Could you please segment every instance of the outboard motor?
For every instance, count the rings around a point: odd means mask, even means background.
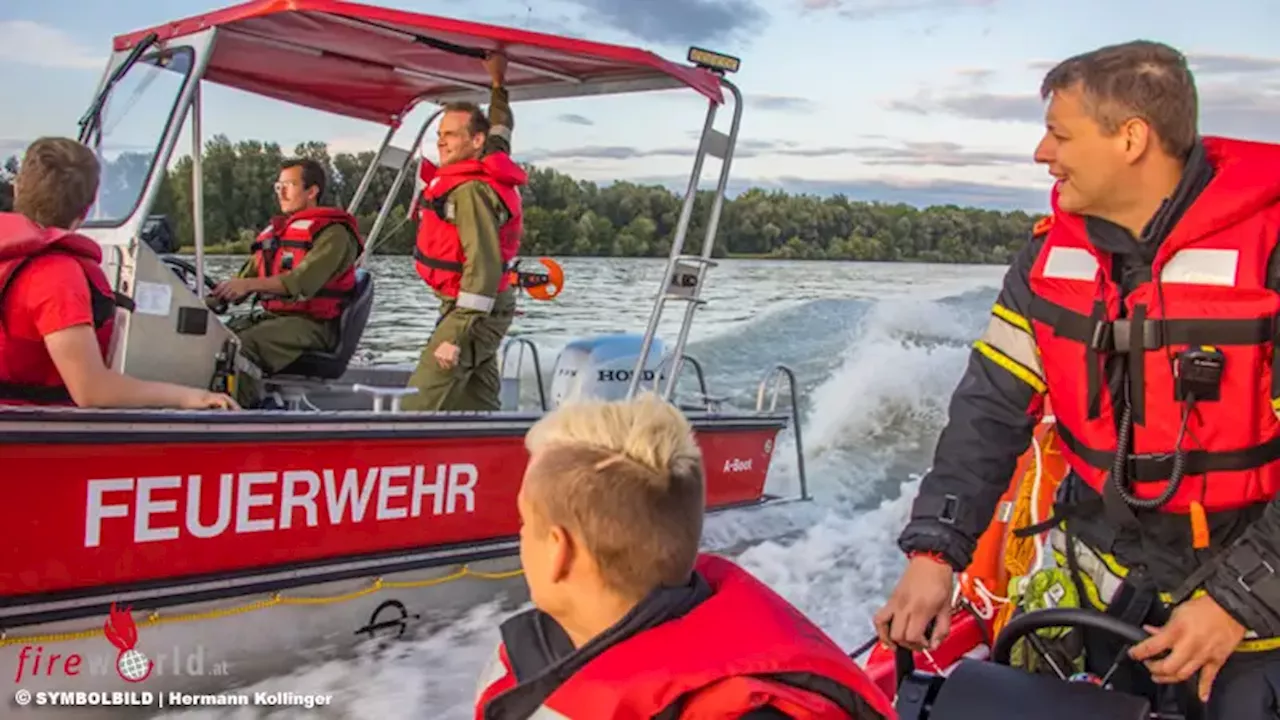
[[[553,408],[574,399],[589,398],[616,400],[625,398],[643,342],[643,335],[618,333],[584,338],[572,341],[560,353],[554,366],[548,404]],[[656,378],[659,385],[666,380],[666,368],[662,368],[666,345],[656,336],[651,343],[640,383],[641,391],[654,388]]]

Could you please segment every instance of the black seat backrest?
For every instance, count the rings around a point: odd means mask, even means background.
[[[374,294],[372,275],[365,268],[356,268],[355,273],[355,285],[352,299],[346,306],[339,320],[339,330],[338,343],[332,352],[313,351],[304,354],[278,374],[283,375],[295,375],[332,380],[342,376],[359,345],[373,306]]]
[[[928,717],[935,720],[1146,720],[1150,712],[1150,702],[1143,698],[1082,682],[1064,682],[1052,676],[1032,674],[1020,669],[966,658],[955,668],[941,686]]]

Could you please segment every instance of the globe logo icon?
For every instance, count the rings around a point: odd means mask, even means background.
[[[135,649],[130,649],[120,653],[117,662],[117,670],[122,678],[131,682],[138,682],[146,678],[150,671],[150,661],[143,653]]]
[[[154,665],[142,652],[135,649],[138,639],[137,628],[128,609],[118,610],[113,602],[107,620],[104,624],[103,632],[108,641],[120,651],[116,663],[117,671],[120,677],[129,682],[139,682],[149,677]]]

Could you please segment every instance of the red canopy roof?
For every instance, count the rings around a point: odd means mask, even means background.
[[[220,30],[205,76],[207,80],[292,103],[392,125],[420,98],[435,102],[454,100],[487,101],[489,78],[475,52],[503,48],[509,59],[506,79],[512,101],[689,87],[717,103],[724,102],[719,78],[708,70],[674,63],[639,49],[334,0],[253,0],[239,5],[119,36],[114,41],[115,51],[127,50],[152,31],[163,41],[215,27]]]

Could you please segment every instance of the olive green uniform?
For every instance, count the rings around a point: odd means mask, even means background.
[[[330,351],[337,345],[339,322],[337,318],[326,321],[295,313],[274,313],[259,309],[250,314],[233,318],[226,325],[236,333],[242,345],[241,352],[267,374],[278,373],[308,351]],[[341,272],[352,266],[358,258],[359,247],[355,237],[345,225],[335,224],[325,227],[314,239],[310,249],[300,263],[279,277],[288,294],[286,300],[303,300],[315,297],[322,287]],[[260,390],[257,381],[244,373],[238,373],[235,399],[244,407],[252,407],[258,404]],[[255,258],[250,258],[237,275],[242,278],[257,277],[258,272]]]
[[[502,341],[513,320],[516,302],[514,286],[498,292],[499,285],[506,271],[500,252],[499,228],[509,220],[508,211],[491,187],[480,181],[471,181],[454,188],[448,196],[445,214],[457,227],[464,258],[459,294],[479,301],[492,300],[492,308],[486,311],[460,305],[453,299],[440,295],[439,320],[407,384],[418,393],[404,397],[401,407],[408,411],[498,410],[500,386],[498,355]],[[505,89],[496,87],[492,91],[489,115],[491,127],[483,153],[510,152],[510,137],[513,119]],[[448,370],[441,368],[434,356],[436,350],[444,341],[456,345],[460,351],[456,365]]]

